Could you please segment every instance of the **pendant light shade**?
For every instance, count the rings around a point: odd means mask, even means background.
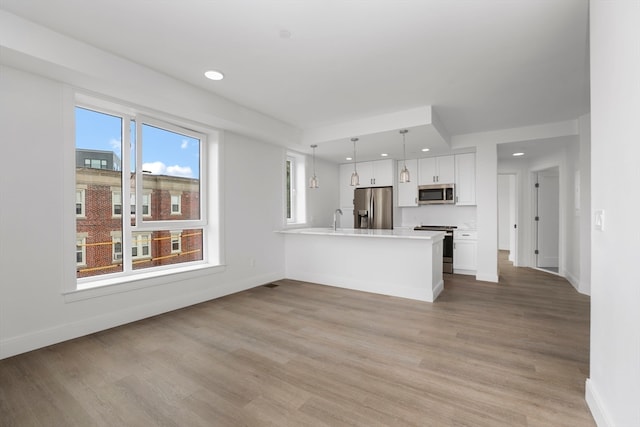
[[[407,129],[404,129],[399,131],[400,134],[402,134],[403,140],[403,161],[404,165],[400,173],[400,175],[399,179],[400,183],[406,183],[410,182],[410,175],[409,171],[406,166],[406,143],[405,136],[408,131]]]
[[[359,177],[356,168],[356,162],[357,164],[356,157],[356,143],[358,140],[358,138],[350,138],[353,143],[353,149],[354,153],[353,157],[354,163],[354,170],[351,176],[351,180],[350,185],[353,186],[358,186],[359,184]]]
[[[313,150],[313,175],[311,179],[310,180],[309,188],[314,189],[319,188],[319,183],[316,175],[315,160],[315,150],[317,146],[318,145],[314,144],[310,146]]]

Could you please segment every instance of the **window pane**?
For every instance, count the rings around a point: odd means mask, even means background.
[[[200,220],[200,139],[145,124],[142,124],[142,153],[143,187],[145,191],[149,191],[154,206],[151,212],[151,218],[143,218],[148,221],[185,220]]]
[[[292,173],[293,163],[291,160],[287,160],[286,163],[286,204],[287,218],[288,220],[292,219],[292,196],[291,198],[292,190]]]
[[[122,264],[113,261],[112,233],[122,232],[121,218],[113,218],[112,188],[121,188],[121,171],[122,118],[82,108],[76,108],[76,183],[84,188],[85,203],[84,216],[76,218],[76,229],[78,234],[82,233],[86,237],[84,245],[84,263],[76,269],[78,278],[100,275],[122,271]],[[77,259],[82,256],[77,249]]]
[[[141,269],[165,265],[199,261],[203,259],[203,229],[191,229],[189,230],[183,230],[178,237],[180,240],[176,242],[176,234],[166,230],[156,231],[150,234],[150,241],[147,247],[148,253],[147,258],[134,259],[133,264],[133,269]],[[138,253],[144,250],[144,246],[137,246],[142,249]]]

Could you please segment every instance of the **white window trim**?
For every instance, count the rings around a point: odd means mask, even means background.
[[[64,280],[61,291],[65,296],[65,301],[70,302],[159,285],[171,283],[192,277],[199,277],[224,271],[224,211],[221,204],[224,199],[224,165],[221,161],[224,149],[224,132],[202,124],[150,109],[145,110],[121,100],[110,100],[106,97],[98,98],[95,94],[65,86],[63,93],[65,105],[63,112],[66,149],[63,154],[65,190],[63,198],[66,205],[71,205],[75,201],[74,185],[76,180],[75,159],[75,108],[80,107],[118,116],[136,115],[136,121],[142,121],[143,114],[151,113],[163,122],[160,127],[173,131],[166,123],[175,123],[178,130],[189,129],[201,135],[200,200],[201,221],[158,221],[147,223],[147,229],[171,229],[183,223],[185,229],[201,228],[203,232],[203,260],[144,269],[133,270],[126,273],[116,273],[79,280],[76,275],[75,254],[70,245],[75,244],[76,217],[70,213],[63,218],[65,256]],[[144,223],[136,218],[137,229],[145,229]],[[129,143],[129,135],[126,131],[124,145]],[[213,186],[206,177],[211,173]],[[129,251],[124,250],[124,257],[130,256]],[[123,196],[123,200],[127,200],[128,190]],[[141,160],[138,164],[138,170],[141,170]],[[123,249],[128,246],[123,242]],[[152,120],[143,120],[148,123]]]
[[[111,234],[112,248],[111,252],[112,254],[112,263],[119,263],[123,262],[123,248],[124,248],[122,240],[122,235],[121,231],[111,231],[110,234]],[[120,256],[118,259],[116,256],[116,243],[120,243],[120,253],[119,251]]]
[[[132,237],[131,244],[131,250],[133,253],[133,248],[136,247],[136,255],[131,255],[133,260],[149,259],[152,258],[152,232],[134,232]],[[146,245],[148,248],[148,253],[144,255],[143,250]]]

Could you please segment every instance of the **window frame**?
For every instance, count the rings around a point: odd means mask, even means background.
[[[304,155],[293,152],[287,152],[285,157],[284,168],[284,214],[285,226],[289,226],[302,225],[307,223],[306,212],[306,159]]]
[[[76,218],[86,218],[86,192],[87,186],[81,184],[76,186]],[[77,210],[78,204],[80,204],[80,214]],[[78,196],[80,193],[80,200],[78,200]]]
[[[140,135],[143,123],[199,140],[199,219],[195,220],[148,221],[152,216],[151,196],[148,200],[148,214],[142,214],[142,196],[136,199],[135,223],[131,224],[129,215],[122,215],[122,233],[123,271],[88,277],[78,278],[75,270],[67,269],[65,284],[63,290],[66,299],[74,301],[92,297],[87,295],[106,295],[128,289],[135,289],[173,281],[173,273],[191,277],[199,271],[224,269],[222,246],[223,244],[220,177],[222,173],[222,165],[220,159],[224,132],[208,126],[201,125],[156,112],[153,117],[124,103],[116,103],[78,92],[69,90],[69,108],[66,112],[68,127],[69,150],[66,156],[68,166],[73,164],[76,152],[74,119],[76,107],[118,117],[123,120],[122,144],[123,148],[131,145],[132,137],[129,132],[132,121],[137,124],[136,139],[140,144],[133,156],[126,150],[122,149],[122,165],[130,164],[131,157],[136,158],[136,188],[129,190],[127,175],[132,171],[122,170],[121,200],[130,200],[131,190],[139,195],[148,194],[142,188],[142,141]],[[195,228],[202,230],[202,259],[180,263],[160,265],[142,269],[133,269],[130,245],[133,231],[140,232],[169,231]],[[66,180],[76,183],[75,168],[68,167]],[[74,221],[66,220],[69,229],[77,230],[77,218],[74,214]],[[207,175],[212,172],[215,182],[209,186]],[[104,286],[112,287],[114,291],[104,290]],[[64,199],[70,201],[70,191]],[[209,207],[213,216],[209,219]],[[149,244],[150,256],[153,250]],[[64,238],[69,244],[70,249],[70,239]]]

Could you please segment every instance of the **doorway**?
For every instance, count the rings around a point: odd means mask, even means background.
[[[535,183],[534,212],[535,248],[534,252],[535,260],[535,266],[540,269],[554,273],[559,275],[559,230],[560,226],[559,185],[559,167],[553,167],[545,170],[538,171],[533,174],[533,178]]]
[[[514,266],[519,266],[518,257],[518,213],[517,174],[510,174],[498,174],[498,247],[499,251],[505,251],[508,253],[507,258]]]

